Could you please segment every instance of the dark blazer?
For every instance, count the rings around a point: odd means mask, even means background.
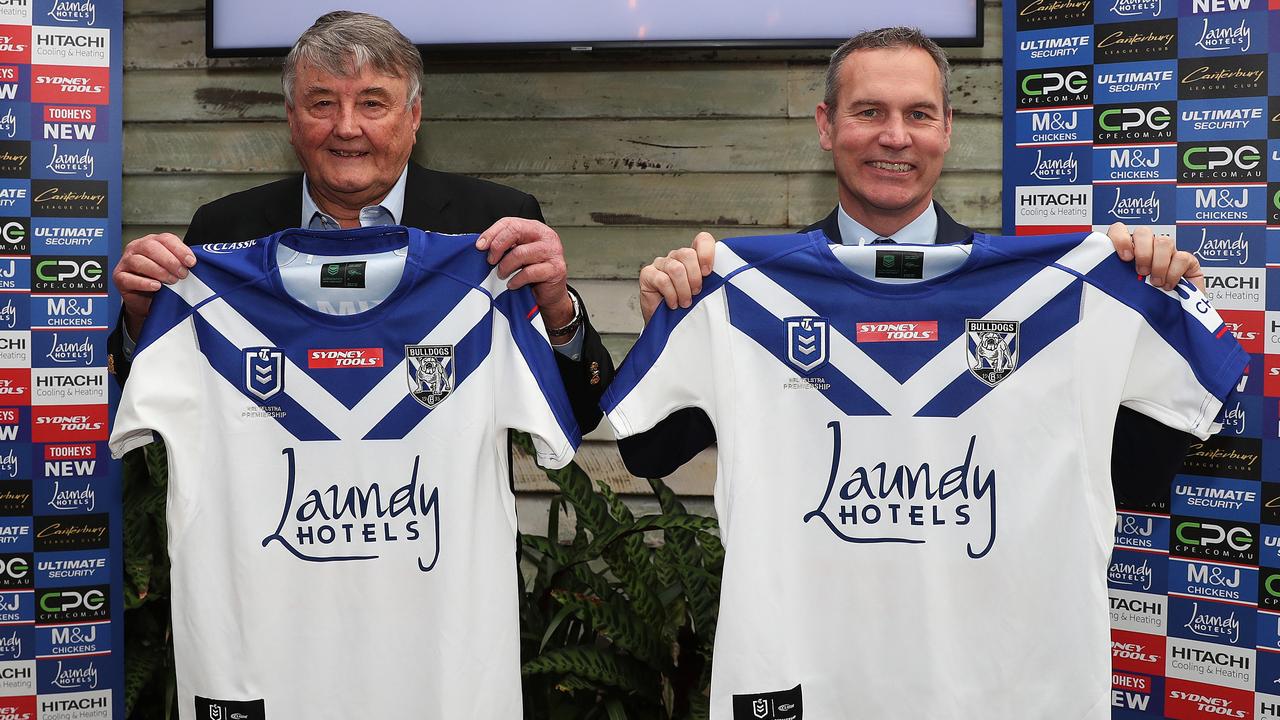
[[[1126,507],[1144,506],[1167,497],[1170,482],[1178,471],[1194,437],[1171,428],[1126,407],[1120,407],[1113,436],[1112,477],[1117,504]],[[620,454],[629,472],[640,477],[665,477],[716,441],[715,430],[708,416],[700,408],[684,408],[673,413],[650,430],[619,441]],[[938,218],[937,243],[970,242],[975,231],[958,223],[935,201],[934,206]],[[819,229],[834,243],[842,242],[836,209],[823,219],[805,228],[803,232]]]
[[[480,232],[502,217],[512,216],[544,220],[535,197],[511,188],[478,179],[430,170],[411,161],[408,166],[401,224],[425,230],[448,233]],[[302,210],[302,179],[299,175],[229,195],[201,206],[193,216],[184,240],[189,246],[213,242],[233,242],[258,238],[299,224]],[[576,419],[583,434],[594,428],[602,416],[598,402],[614,371],[613,363],[598,334],[589,322],[585,322],[581,360],[574,361],[556,352],[557,363]],[[130,364],[123,359],[121,321],[108,339],[115,372],[121,384],[126,381]]]

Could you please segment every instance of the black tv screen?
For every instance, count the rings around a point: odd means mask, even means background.
[[[353,0],[340,7],[374,13],[392,21],[415,45],[438,50],[500,48],[584,50],[647,47],[799,47],[834,46],[862,30],[891,25],[913,25],[946,46],[980,46],[982,35],[982,4],[980,0],[910,0],[902,3],[877,0],[496,0],[477,2],[405,2],[401,0]],[[207,0],[207,54],[212,57],[270,55],[283,54],[316,17],[330,9],[305,0]]]

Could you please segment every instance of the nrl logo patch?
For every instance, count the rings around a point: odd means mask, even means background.
[[[434,409],[453,391],[455,380],[455,349],[453,345],[406,345],[405,352],[407,378],[410,392],[416,401],[429,409]]]
[[[243,349],[244,363],[244,388],[246,392],[262,401],[266,401],[283,390],[284,384],[284,355],[281,349],[274,347],[256,347]]]
[[[795,367],[803,372],[810,372],[826,362],[828,357],[828,335],[829,323],[826,318],[813,316],[785,318],[787,337],[787,359]]]
[[[986,385],[994,387],[1011,374],[1017,368],[1019,352],[1019,321],[979,320],[967,319],[966,324],[968,366],[971,373]]]

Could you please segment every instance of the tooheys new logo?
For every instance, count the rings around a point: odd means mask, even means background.
[[[37,256],[32,259],[32,293],[106,293],[107,258],[103,256]]]
[[[36,516],[35,521],[35,550],[39,552],[72,550],[99,549],[108,548],[110,539],[108,515],[103,513],[69,516]]]
[[[31,169],[30,160],[31,149],[29,141],[13,140],[0,140],[0,178],[26,178],[30,176]]]
[[[1219,141],[1215,142],[1183,142],[1178,144],[1179,163],[1178,180],[1184,183],[1207,183],[1260,182],[1266,180],[1265,151],[1265,141]]]
[[[1177,57],[1177,19],[1172,19],[1096,25],[1095,38],[1094,62],[1098,64],[1171,59]]]
[[[1093,0],[1017,0],[1016,7],[1017,12],[1016,29],[1020,31],[1071,26],[1087,24],[1092,20]]]
[[[82,180],[31,180],[31,216],[50,217],[106,217],[108,213],[107,196],[107,185],[106,181]]]
[[[1172,111],[1173,103],[1153,102],[1106,105],[1097,106],[1094,113],[1095,127],[1095,141],[1102,144],[1114,144],[1168,142],[1173,140],[1176,127],[1175,119]]]
[[[1176,555],[1228,562],[1257,563],[1259,530],[1257,523],[1243,523],[1217,519],[1197,518],[1182,516],[1173,516],[1172,521],[1171,554]]]
[[[1264,54],[1217,58],[1186,58],[1179,60],[1179,83],[1178,94],[1180,99],[1205,99],[1217,97],[1245,97],[1265,95],[1267,90],[1266,73],[1267,58]]]
[[[100,585],[37,590],[37,622],[43,624],[55,624],[110,619],[110,585]]]
[[[31,246],[30,241],[29,221],[25,218],[10,217],[6,218],[0,217],[0,255],[29,255]]]
[[[1019,108],[1030,108],[1087,105],[1092,103],[1092,85],[1090,80],[1092,73],[1092,66],[1083,65],[1063,68],[1025,70],[1017,72],[1017,100]]]

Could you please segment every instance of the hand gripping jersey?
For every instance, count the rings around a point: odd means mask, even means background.
[[[257,241],[194,247],[198,260],[189,277],[156,293],[113,429],[110,448],[118,456],[159,436],[167,445],[169,461],[168,521],[179,702],[183,719],[312,720],[319,718],[520,718],[516,517],[507,471],[507,429],[532,432],[541,464],[556,468],[568,463],[580,439],[531,293],[508,290],[473,245],[475,236],[448,236],[391,226],[330,233],[291,230]]]
[[[715,502],[727,551],[713,665],[711,717],[716,720],[919,720],[1109,719],[1110,660],[1106,571],[1116,521],[1109,472],[1112,430],[1121,403],[1202,438],[1213,432],[1221,401],[1245,366],[1246,355],[1202,295],[1187,284],[1170,294],[1142,283],[1101,234],[1004,239],[976,236],[971,246],[831,247],[819,231],[803,235],[734,239],[718,245],[713,271],[691,309],[658,312],[630,354],[602,402],[620,437],[644,431],[678,408],[699,406],[714,422],[719,448]],[[929,277],[932,264],[954,267],[932,279],[901,282],[913,272]],[[895,280],[874,281],[845,265],[878,272]]]

